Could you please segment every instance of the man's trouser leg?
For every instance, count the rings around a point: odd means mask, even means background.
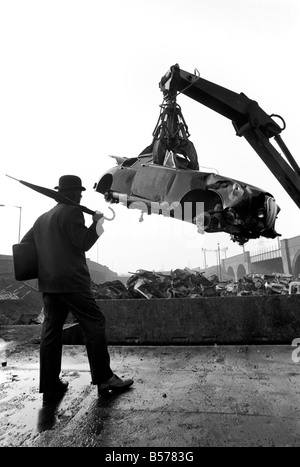
[[[107,381],[114,374],[110,367],[110,357],[107,346],[105,327],[105,316],[101,311],[94,298],[92,293],[75,293],[73,294],[64,294],[64,298],[67,299],[68,306],[70,311],[77,320],[82,331],[84,340],[86,346],[88,358],[90,366],[92,381],[93,384],[99,384]]]
[[[44,308],[44,318],[40,346],[40,392],[50,392],[55,390],[55,384],[57,383],[61,369],[62,345],[62,332],[64,323],[68,314],[68,309],[56,298],[58,294],[43,294]]]
[[[66,293],[62,294],[44,294],[45,312],[45,318],[47,306],[49,313],[56,316],[60,315],[64,317],[60,332],[60,336],[62,336],[62,328],[68,312],[69,310],[77,320],[82,331],[87,351],[88,358],[90,366],[92,381],[93,384],[99,384],[107,381],[113,374],[110,365],[110,358],[107,346],[105,327],[105,318],[97,304],[91,293]],[[47,361],[45,353],[41,352],[41,372],[44,378],[48,377],[44,373],[44,368],[48,369],[48,363],[52,357]],[[58,365],[55,369],[58,370]]]

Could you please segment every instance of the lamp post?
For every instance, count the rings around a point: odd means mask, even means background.
[[[19,213],[19,220],[18,237],[18,242],[20,242],[21,236],[21,222],[22,212],[22,208],[21,206],[17,206],[11,205],[0,204],[0,207],[14,207],[19,209],[20,210]]]

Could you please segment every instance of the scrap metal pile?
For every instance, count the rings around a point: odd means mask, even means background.
[[[169,299],[174,298],[193,298],[217,296],[233,296],[254,295],[277,294],[288,294],[290,281],[299,279],[294,276],[287,274],[249,274],[245,276],[237,281],[230,280],[222,281],[215,275],[207,277],[204,274],[188,268],[177,269],[168,273],[157,272],[144,270],[138,270],[128,279],[126,285],[119,280],[98,284],[92,283],[92,290],[93,294],[96,299],[138,299],[165,298]]]
[[[278,294],[282,295],[289,294],[289,285],[295,281],[299,282],[299,277],[294,275],[286,274],[249,274],[246,275],[236,283],[238,295],[260,295],[264,294],[271,295]]]

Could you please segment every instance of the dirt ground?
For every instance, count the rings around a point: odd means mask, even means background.
[[[64,346],[62,369],[62,377],[71,383],[65,396],[57,405],[43,407],[42,396],[38,392],[39,344],[18,344],[11,348],[7,360],[7,366],[0,369],[0,447],[7,447],[165,447],[266,446],[300,446],[300,364],[292,360],[293,347],[289,346],[268,345],[256,346],[111,346],[110,351],[113,370],[121,377],[134,377],[134,385],[126,392],[119,394],[110,394],[103,398],[98,398],[96,387],[91,385],[85,346]]]

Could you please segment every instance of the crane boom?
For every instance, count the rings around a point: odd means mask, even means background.
[[[267,114],[261,109],[256,101],[250,99],[243,93],[237,93],[204,79],[197,75],[181,70],[177,63],[162,77],[159,86],[166,100],[174,100],[179,92],[191,98],[231,120],[237,135],[244,137],[260,157],[295,203],[300,209],[300,168],[280,136],[280,134],[285,127],[285,122],[281,117]],[[271,137],[274,139],[285,156],[285,159],[270,141]],[[279,126],[272,117],[279,117],[283,123],[283,127]]]

